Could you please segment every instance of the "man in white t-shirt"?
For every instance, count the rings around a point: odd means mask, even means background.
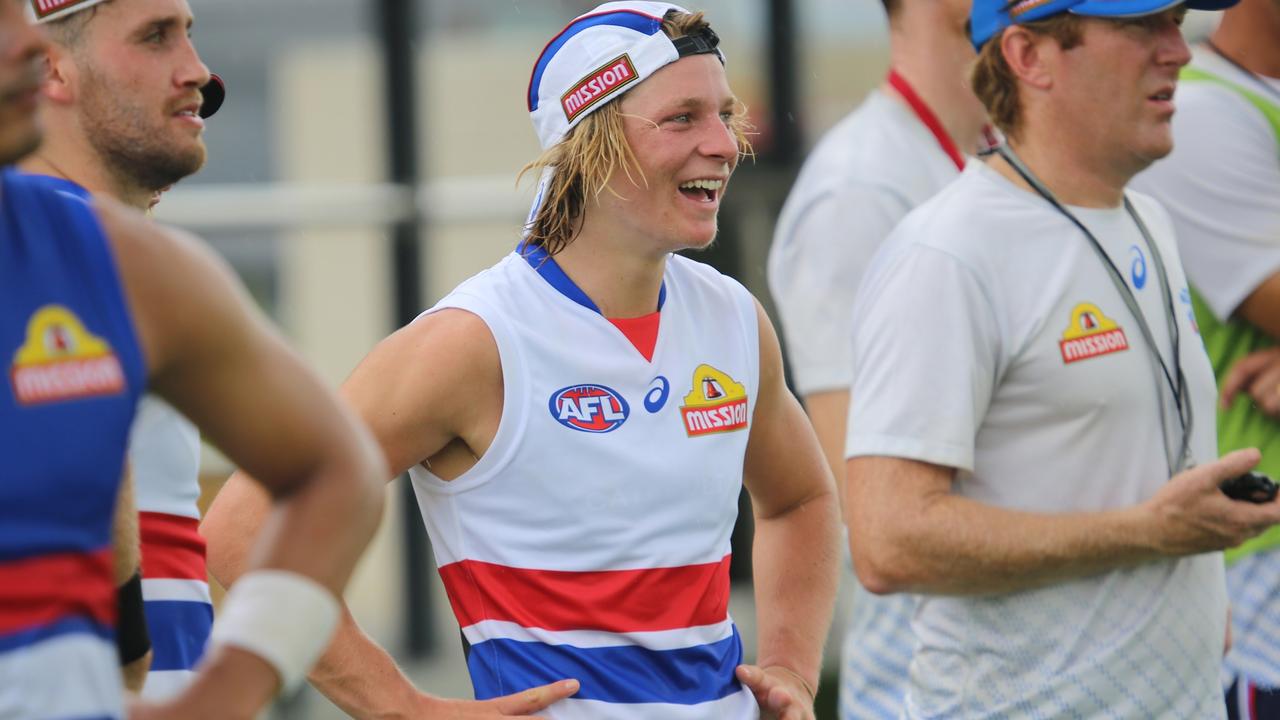
[[[1102,0],[1007,4],[999,0],[976,0],[971,20],[974,45],[980,48],[972,87],[1010,143],[990,165],[971,163],[960,178],[901,222],[870,265],[854,311],[854,371],[847,451],[851,542],[858,576],[870,591],[921,593],[913,625],[917,638],[905,708],[907,718],[1088,717],[1222,717],[1218,677],[1227,613],[1221,551],[1280,523],[1280,503],[1257,505],[1227,499],[1218,485],[1257,464],[1257,450],[1243,450],[1217,460],[1213,422],[1214,378],[1196,331],[1169,219],[1156,202],[1124,190],[1131,177],[1171,150],[1172,91],[1190,53],[1178,29],[1186,7],[1159,0],[1118,4]],[[1224,4],[1196,1],[1186,6],[1209,9]]]
[[[1137,186],[1161,199],[1170,209],[1193,290],[1200,330],[1221,385],[1224,403],[1218,418],[1219,449],[1225,451],[1256,445],[1264,452],[1258,470],[1280,478],[1280,351],[1274,347],[1280,336],[1280,4],[1274,0],[1244,0],[1225,14],[1221,24],[1183,72],[1174,127],[1176,152],[1134,181]],[[1229,713],[1232,718],[1280,718],[1280,527],[1228,552],[1227,584],[1232,607],[1233,647],[1226,659]]]
[[[885,0],[890,32],[890,71],[883,85],[872,91],[863,104],[829,131],[809,155],[780,215],[769,258],[768,275],[786,339],[793,379],[835,475],[843,477],[845,429],[851,376],[849,318],[859,281],[872,254],[903,216],[955,179],[979,144],[986,113],[969,89],[964,75],[975,54],[964,31],[970,0]],[[855,586],[854,604],[842,652],[840,702],[842,718],[898,718],[912,646],[909,623],[914,601],[906,594],[878,599]]]

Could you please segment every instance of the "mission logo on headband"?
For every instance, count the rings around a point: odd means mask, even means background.
[[[63,306],[49,305],[36,310],[28,324],[25,341],[15,354],[10,373],[14,394],[19,404],[26,406],[90,397],[119,394],[124,391],[126,384],[123,370],[113,350],[105,340],[90,333],[75,313]]]
[[[561,99],[562,107],[569,122],[594,105],[623,87],[637,80],[638,75],[628,55],[624,53],[588,75],[566,92]]]
[[[1105,316],[1097,306],[1091,303],[1079,303],[1072,310],[1070,324],[1064,332],[1060,345],[1063,361],[1067,364],[1111,353],[1127,350],[1129,346],[1124,331],[1111,319]]]
[[[724,373],[709,365],[703,364],[694,369],[692,390],[685,396],[681,411],[687,435],[691,437],[740,430],[748,426],[748,399],[745,386]]]

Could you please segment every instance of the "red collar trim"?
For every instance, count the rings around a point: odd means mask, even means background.
[[[965,159],[954,141],[947,132],[934,113],[909,84],[896,70],[891,69],[887,78],[887,82],[907,103],[919,119],[934,136],[941,148],[949,157],[960,171],[964,171]]]

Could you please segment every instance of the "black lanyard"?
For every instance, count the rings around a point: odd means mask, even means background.
[[[1122,275],[1093,233],[1065,207],[1016,155],[1008,145],[1004,144],[995,149],[1035,191],[1082,232],[1105,267],[1109,276],[1140,329],[1151,355],[1175,401],[1181,434],[1176,460],[1169,460],[1168,434],[1166,430],[1166,408],[1162,385],[1157,378],[1157,394],[1167,465],[1171,476],[1192,465],[1190,454],[1190,436],[1193,423],[1193,414],[1186,379],[1180,363],[1180,335],[1172,294],[1163,260],[1158,247],[1141,217],[1125,195],[1124,208],[1135,223],[1154,262],[1165,303],[1165,318],[1173,350],[1172,368],[1166,363],[1138,302]]]
[[[1210,40],[1205,40],[1205,45],[1226,62],[1234,67],[1253,81],[1257,86],[1261,88],[1278,102],[1280,102],[1280,90],[1265,80],[1257,73],[1245,67],[1235,60],[1230,57]]]

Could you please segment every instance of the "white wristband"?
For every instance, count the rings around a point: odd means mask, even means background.
[[[229,590],[212,629],[211,643],[236,647],[257,655],[274,667],[280,678],[282,693],[290,693],[304,681],[307,673],[327,647],[339,621],[340,604],[329,590],[308,577],[293,572],[278,570],[259,570],[243,575]]]

